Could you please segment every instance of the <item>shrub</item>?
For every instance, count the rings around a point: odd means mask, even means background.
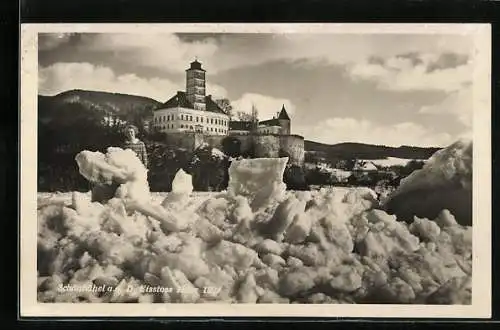
[[[237,157],[241,155],[241,141],[235,137],[229,136],[225,138],[222,141],[223,152],[227,155],[233,157]]]
[[[305,174],[302,168],[296,165],[292,165],[286,167],[284,174],[283,180],[289,190],[308,190],[309,188],[306,178]]]

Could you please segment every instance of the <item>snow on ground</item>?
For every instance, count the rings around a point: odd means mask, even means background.
[[[212,148],[211,152],[212,156],[222,159],[226,157],[226,155],[220,150],[216,148]]]
[[[91,193],[69,193],[49,196],[39,193],[38,226],[38,301],[45,302],[162,302],[187,303],[195,302],[258,303],[386,303],[471,304],[472,227],[458,225],[449,211],[442,211],[435,220],[419,219],[409,225],[379,209],[375,193],[367,188],[323,188],[317,191],[283,191],[281,179],[286,162],[280,159],[256,159],[232,163],[230,187],[227,192],[198,193],[183,189],[175,189],[177,196],[171,197],[171,193],[152,193],[147,202],[136,202],[125,196],[112,198],[104,203],[91,202]],[[175,186],[186,187],[186,174],[181,172]]]
[[[352,171],[347,171],[340,169],[336,168],[332,168],[332,167],[325,163],[319,163],[315,164],[307,163],[306,162],[305,167],[310,170],[317,169],[323,173],[327,173],[334,177],[335,177],[336,181],[339,182],[347,182],[347,179],[352,175]]]
[[[426,162],[426,160],[416,159],[406,159],[394,157],[388,157],[384,159],[366,160],[361,160],[364,162],[370,162],[374,164],[375,166],[380,167],[387,168],[385,167],[400,166],[406,166],[410,161],[414,161],[414,160],[418,161],[422,161]]]

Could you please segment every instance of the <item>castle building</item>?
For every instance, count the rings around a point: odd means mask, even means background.
[[[247,135],[251,133],[261,134],[284,135],[290,135],[291,125],[291,121],[289,116],[283,104],[281,111],[276,114],[278,115],[271,119],[263,121],[259,121],[255,124],[251,121],[229,121],[229,135]]]
[[[166,144],[190,150],[195,150],[202,145],[207,144],[215,148],[224,149],[224,141],[228,138],[239,140],[241,153],[249,152],[255,157],[260,158],[289,157],[289,162],[296,165],[303,166],[304,162],[304,137],[297,135],[291,134],[291,120],[283,104],[280,111],[271,119],[259,121],[256,115],[256,108],[252,109],[252,119],[247,121],[231,121],[230,118],[206,92],[206,73],[199,61],[195,60],[186,71],[186,90],[178,92],[154,111],[152,125],[157,132],[166,133]]]
[[[195,60],[186,71],[186,91],[179,91],[160,107],[154,111],[153,124],[156,131],[167,133],[190,132],[202,133],[209,135],[227,135],[229,126],[229,116],[212,100],[211,95],[206,96],[206,73],[199,62]]]

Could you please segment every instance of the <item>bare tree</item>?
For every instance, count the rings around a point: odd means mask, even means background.
[[[257,130],[258,125],[259,121],[258,116],[258,110],[254,104],[252,104],[251,118],[252,126],[252,130],[255,131]]]
[[[229,100],[230,99],[224,98],[220,99],[215,100],[216,104],[231,118],[233,115],[233,108]]]
[[[258,110],[254,104],[252,104],[251,120],[254,122],[258,122]]]
[[[235,116],[238,120],[243,121],[251,121],[252,119],[252,118],[251,114],[242,111],[238,111]]]

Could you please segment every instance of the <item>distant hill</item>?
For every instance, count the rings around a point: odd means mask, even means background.
[[[56,124],[66,125],[83,117],[87,119],[101,120],[105,117],[111,115],[123,120],[133,121],[138,118],[145,119],[153,116],[153,110],[162,104],[150,98],[124,94],[82,90],[71,90],[52,96],[38,95],[38,121],[47,124],[51,123]]]
[[[427,148],[408,146],[393,147],[378,145],[374,145],[358,143],[342,143],[330,145],[306,140],[305,143],[305,148],[306,152],[311,152],[327,160],[338,159],[382,159],[388,157],[394,157],[406,159],[427,159],[440,148]]]
[[[154,109],[160,107],[162,103],[150,98],[125,94],[83,90],[71,90],[52,96],[38,95],[38,111],[39,133],[44,132],[44,140],[52,130],[59,132],[59,140],[62,133],[73,139],[68,135],[75,135],[74,140],[81,139],[81,133],[100,125],[105,117],[113,117],[136,124],[148,118],[152,118]],[[343,143],[331,145],[305,140],[305,151],[314,153],[327,160],[344,159],[382,159],[388,157],[394,157],[408,159],[427,159],[440,148],[424,148],[407,146],[393,147],[355,143]]]

